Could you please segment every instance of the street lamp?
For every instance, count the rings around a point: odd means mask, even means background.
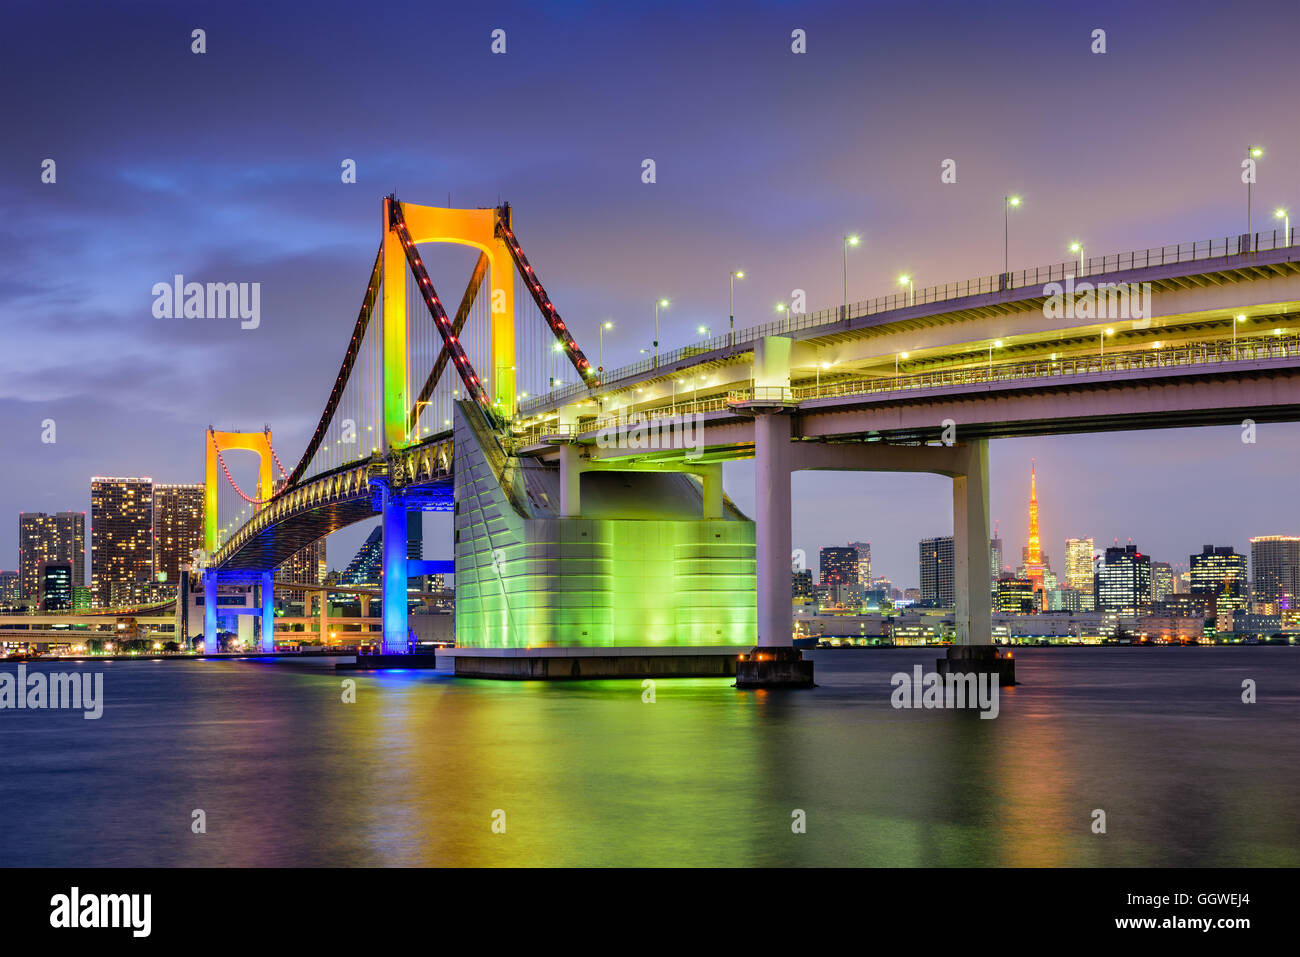
[[[1100,346],[1100,356],[1104,361],[1104,348],[1105,336],[1114,336],[1114,328],[1107,327],[1099,334]]]
[[[605,321],[600,328],[600,340],[599,349],[600,353],[599,362],[599,370],[603,375],[603,334],[605,330],[612,329],[613,324],[612,321]]]
[[[1247,178],[1247,234],[1250,235],[1252,229],[1251,206],[1251,190],[1254,178],[1254,170],[1251,169]],[[1247,159],[1257,159],[1262,156],[1263,150],[1261,147],[1253,146],[1247,146]]]
[[[909,305],[915,305],[913,279],[908,275],[901,275],[898,280],[900,285],[905,284],[909,287]]]
[[[730,273],[730,304],[729,327],[729,344],[734,343],[734,287],[735,279],[744,279],[744,272],[741,270],[732,270]]]
[[[1021,198],[1017,196],[1004,196],[1004,274],[1007,278],[1004,280],[1009,287],[1009,210],[1013,207],[1018,207],[1021,203]]]
[[[1283,218],[1285,221],[1283,241],[1283,245],[1287,247],[1291,245],[1289,218],[1289,210],[1282,208],[1278,208],[1275,212],[1275,218]]]
[[[1233,358],[1236,359],[1236,351],[1237,347],[1236,342],[1237,338],[1236,329],[1238,323],[1244,323],[1247,318],[1245,314],[1239,314],[1234,317],[1234,321],[1232,325],[1232,350]]]
[[[993,349],[1002,347],[1004,342],[1000,339],[992,341],[989,347],[988,358],[988,366],[990,377],[991,375],[992,357]]]
[[[711,328],[705,325],[700,325],[697,329],[698,334],[703,338],[707,339],[711,333]]]
[[[831,363],[824,361],[816,365],[816,391],[820,392],[820,371],[823,369],[829,369],[831,364]]]
[[[847,277],[847,251],[850,246],[857,246],[860,242],[860,237],[856,235],[846,235],[843,239],[843,297],[844,321],[848,321]]]
[[[785,302],[781,302],[776,305],[776,311],[781,312],[787,323],[787,332],[788,330],[788,308]]]
[[[899,374],[899,358],[906,359],[910,356],[906,350],[900,353],[896,353],[895,360],[895,377],[897,378]]]
[[[658,355],[659,317],[659,311],[660,307],[667,307],[670,303],[665,297],[656,301],[655,306],[655,336],[653,345],[654,347],[654,363],[656,368],[658,364]]]
[[[1076,241],[1071,243],[1068,250],[1078,255],[1078,276],[1084,276],[1084,248],[1082,243]]]

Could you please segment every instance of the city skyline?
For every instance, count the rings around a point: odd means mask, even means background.
[[[1135,544],[1154,561],[1168,562],[1174,569],[1187,570],[1205,545],[1230,546],[1242,554],[1250,554],[1250,539],[1269,535],[1300,536],[1300,523],[1279,530],[1246,534],[1242,540],[1221,541],[1212,537],[1197,536],[1195,524],[1182,530],[1182,538],[1198,543],[1182,551],[1162,552],[1146,546],[1137,535],[1102,537],[1091,532],[1086,521],[1061,522],[1049,505],[1045,510],[1039,501],[1038,506],[1039,523],[1053,527],[1070,529],[1058,539],[1045,534],[1041,536],[1044,559],[1057,553],[1056,564],[1050,569],[1064,585],[1067,572],[1068,543],[1072,539],[1092,539],[1092,555],[1102,555],[1107,547]],[[920,582],[897,575],[898,565],[885,566],[882,560],[873,557],[873,575],[889,578],[894,588],[919,587]],[[802,536],[796,520],[794,537],[796,546],[804,549],[808,557],[819,556],[822,548],[848,546],[848,541],[827,540],[805,544],[806,536]],[[1008,560],[1007,556],[1018,554],[1020,544],[1028,545],[1028,533],[1019,541],[1000,531],[1000,536],[1004,546],[1003,571],[1015,572],[1017,564]],[[920,535],[905,546],[910,550],[906,565],[909,576],[916,576],[916,547],[918,542],[935,535]],[[994,511],[995,520],[1012,527],[1026,527],[1026,514],[1014,514],[1006,519]],[[1015,493],[995,484],[991,495],[1002,493],[1004,498]],[[820,576],[820,568],[810,565],[816,576]],[[874,554],[881,554],[876,548],[876,539],[872,538]],[[856,533],[863,536],[871,530],[867,528]],[[892,556],[895,550],[891,541],[888,551]],[[1029,498],[1029,489],[1026,483],[1025,500]],[[936,503],[936,512],[942,507],[941,500]],[[950,530],[936,535],[952,535]],[[796,494],[796,512],[800,501]],[[1059,542],[1059,552],[1053,546]],[[855,533],[848,533],[849,540]]]

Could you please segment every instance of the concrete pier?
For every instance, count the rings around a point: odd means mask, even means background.
[[[814,688],[812,660],[804,659],[800,650],[792,647],[757,646],[739,659],[736,669],[736,688]]]
[[[949,647],[945,657],[937,659],[936,670],[940,675],[977,673],[996,673],[999,678],[999,686],[1003,687],[1015,685],[1015,662],[1012,652],[1002,650],[990,644],[984,645],[953,645]]]

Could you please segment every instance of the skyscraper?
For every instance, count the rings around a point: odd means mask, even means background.
[[[1251,537],[1252,601],[1257,606],[1271,606],[1274,614],[1283,609],[1295,609],[1300,599],[1300,537],[1271,535]]]
[[[1151,566],[1152,582],[1152,602],[1162,602],[1175,592],[1174,577],[1171,565],[1166,562],[1153,562]]]
[[[919,543],[920,589],[921,601],[941,607],[951,607],[954,603],[954,537],[948,536],[925,539]]]
[[[276,571],[276,580],[283,582],[292,582],[310,584],[322,584],[326,573],[326,538],[321,538],[297,552]]]
[[[93,477],[91,484],[92,550],[92,589],[97,607],[134,603],[137,596],[148,592],[153,570],[153,483],[151,478],[123,478]]]
[[[39,592],[40,608],[45,611],[70,610],[73,606],[72,563],[65,561],[41,561],[39,568],[40,587]]]
[[[40,597],[39,565],[43,561],[61,561],[71,564],[74,586],[84,584],[85,555],[85,513],[64,511],[51,515],[44,513],[19,513],[19,580],[20,597]]]
[[[1246,610],[1248,606],[1248,573],[1246,556],[1235,552],[1233,546],[1222,546],[1204,545],[1202,553],[1191,555],[1189,560],[1190,574],[1190,590],[1193,595],[1214,596],[1216,613],[1225,610]]]
[[[1024,565],[1024,576],[1031,581],[1036,592],[1039,593],[1038,604],[1040,608],[1046,608],[1046,592],[1044,580],[1044,568],[1040,538],[1038,504],[1036,494],[1036,468],[1031,459],[1031,490],[1029,504],[1029,526]]]
[[[824,585],[837,584],[855,584],[859,582],[858,571],[859,554],[856,547],[848,546],[844,547],[824,547],[820,549],[819,558],[820,584]]]
[[[865,587],[871,583],[871,546],[869,542],[850,542],[849,547],[856,549],[857,553],[858,576],[857,581]]]
[[[191,563],[191,553],[204,545],[204,504],[205,487],[201,484],[159,484],[153,486],[154,505],[153,534],[153,575],[155,579],[174,584],[178,582],[180,566]]]
[[[1097,571],[1095,596],[1097,608],[1103,610],[1116,611],[1122,614],[1136,614],[1151,602],[1151,565],[1150,556],[1140,553],[1133,544],[1124,546],[1109,547],[1105,551],[1104,565]]]
[[[6,607],[14,605],[20,599],[20,577],[17,571],[8,571],[0,570],[0,607]]]
[[[353,586],[376,586],[381,583],[382,573],[382,525],[377,525],[360,547],[339,578],[339,584]]]
[[[1093,591],[1094,579],[1093,556],[1095,544],[1093,538],[1071,538],[1066,540],[1065,579],[1065,586],[1090,595]]]
[[[990,564],[991,582],[993,582],[993,591],[996,592],[996,582],[1001,577],[1003,561],[1003,542],[999,534],[996,520],[993,536],[990,540]]]

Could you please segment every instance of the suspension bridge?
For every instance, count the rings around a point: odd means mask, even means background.
[[[269,433],[208,432],[205,634],[216,633],[214,590],[224,581],[262,585],[263,649],[275,646],[271,572],[304,546],[351,523],[381,516],[383,651],[394,656],[408,651],[407,579],[433,567],[407,558],[406,519],[411,510],[453,512],[457,646],[482,649],[645,649],[771,647],[791,645],[790,473],[802,469],[929,471],[953,478],[958,645],[990,648],[988,439],[1009,436],[1300,419],[1300,270],[1291,231],[1240,235],[1067,262],[923,289],[741,329],[607,373],[592,367],[519,243],[509,207],[449,209],[404,203],[391,196],[383,201],[382,237],[344,356],[311,439],[292,469],[283,466]],[[420,254],[421,244],[459,244],[479,252],[454,312],[449,313]],[[757,459],[757,516],[743,516],[722,490],[722,462]],[[232,450],[256,454],[259,478],[251,492],[238,487],[224,458]]]

